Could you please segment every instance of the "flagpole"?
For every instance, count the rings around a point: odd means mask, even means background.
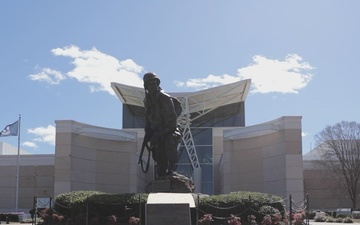
[[[21,118],[21,114],[19,114],[18,127],[18,146],[17,159],[16,176],[16,203],[15,212],[18,212],[18,203],[19,187],[19,166],[20,150],[20,132],[21,134],[20,130]]]

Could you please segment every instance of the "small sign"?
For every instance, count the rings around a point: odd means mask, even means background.
[[[50,208],[50,203],[51,199],[49,198],[37,198],[37,202],[36,207],[39,208]]]
[[[147,204],[188,204],[190,208],[194,208],[196,207],[195,204],[192,194],[188,193],[150,193],[148,196]]]

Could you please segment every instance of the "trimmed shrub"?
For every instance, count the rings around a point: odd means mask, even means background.
[[[340,214],[335,217],[337,218],[343,218],[343,219],[347,217],[349,215],[342,214]]]
[[[342,223],[343,221],[343,219],[341,218],[336,218],[335,221],[337,223]]]
[[[309,212],[308,215],[308,219],[312,220],[313,219],[315,218],[316,214],[316,212],[312,211],[313,212]]]
[[[80,225],[84,224],[86,220],[86,215],[88,215],[88,221],[92,221],[92,224],[106,224],[108,216],[114,216],[119,219],[116,221],[120,223],[128,222],[129,216],[135,216],[140,218],[144,218],[145,208],[145,204],[147,200],[148,194],[113,194],[95,191],[75,191],[73,192],[65,193],[58,196],[55,200],[54,210],[58,215],[63,215],[65,221],[72,221],[73,224]],[[199,196],[199,202],[197,202],[198,195],[193,195],[194,199],[200,210],[198,219],[196,213],[192,213],[192,222],[197,220],[206,214],[211,214],[215,224],[220,221],[216,218],[222,218],[221,223],[225,223],[230,219],[230,215],[235,215],[240,218],[245,223],[260,223],[265,215],[271,215],[273,218],[276,213],[276,220],[285,218],[285,210],[284,203],[280,197],[272,196],[270,201],[268,194],[253,192],[236,192],[228,194],[207,196],[203,195]],[[248,215],[252,215],[256,221],[253,220],[248,222]],[[139,215],[140,208],[143,215]]]
[[[336,220],[332,217],[328,216],[328,218],[327,216],[325,222],[330,223],[336,222],[334,221]]]
[[[322,216],[316,216],[314,219],[315,222],[325,222],[326,221],[326,217]]]
[[[277,209],[273,207],[268,205],[263,205],[265,206],[261,206],[259,210],[259,213],[265,215],[281,214],[279,213],[281,212]]]
[[[343,223],[353,223],[353,220],[349,217],[347,217],[343,219]]]
[[[3,213],[5,214],[0,214],[0,221],[4,221],[15,222],[19,222],[19,216],[16,214],[7,214]]]
[[[96,221],[99,223],[103,223],[107,222],[109,216],[115,216],[123,220],[119,222],[127,222],[126,214],[128,210],[137,209],[139,208],[139,199],[141,203],[142,211],[144,213],[144,206],[147,200],[148,194],[133,194],[129,193],[125,194],[113,194],[95,191],[75,191],[73,192],[65,193],[58,196],[55,200],[55,211],[65,216],[66,219],[72,221],[78,225],[84,224],[86,220],[86,210],[88,210],[89,221]]]
[[[283,200],[277,196],[272,196],[271,200],[269,200],[269,195],[267,194],[256,192],[233,192],[229,194],[216,195],[208,196],[200,198],[199,205],[200,211],[212,214],[214,221],[217,218],[229,218],[230,215],[238,215],[241,219],[241,221],[248,221],[248,215],[252,215],[256,218],[256,222],[259,224],[261,223],[265,215],[270,215],[277,214],[283,218],[285,217],[285,209]]]
[[[360,219],[360,211],[353,211],[351,215],[352,218],[355,219]]]

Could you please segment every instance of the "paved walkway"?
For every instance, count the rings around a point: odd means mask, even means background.
[[[310,221],[310,225],[352,225],[350,224],[356,225],[360,225],[360,223],[356,222],[350,223],[344,223],[328,222],[318,222]]]

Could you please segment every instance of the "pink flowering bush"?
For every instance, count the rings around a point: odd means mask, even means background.
[[[117,215],[112,215],[107,217],[108,224],[116,224],[117,223],[117,219],[119,219],[115,216]]]
[[[205,214],[199,221],[200,225],[210,225],[213,220],[212,218],[212,214]]]
[[[241,218],[236,216],[232,214],[231,213],[231,217],[229,221],[228,219],[228,224],[231,225],[241,225]]]
[[[303,215],[299,213],[297,213],[293,215],[294,223],[296,225],[302,225],[304,220],[303,217]]]
[[[301,212],[299,212],[292,214],[293,224],[296,225],[300,225],[304,224],[305,214],[302,210]]]
[[[278,214],[275,214],[271,215],[265,215],[262,220],[261,225],[279,225],[282,221],[281,216]]]
[[[40,218],[43,219],[43,224],[47,224],[60,225],[65,223],[64,216],[54,213],[52,209],[48,208],[46,208],[40,212]]]
[[[140,218],[134,217],[130,217],[129,220],[129,224],[132,225],[136,225],[140,224]]]
[[[261,225],[272,225],[272,219],[270,215],[265,215],[263,218],[262,223],[261,221]]]
[[[257,225],[256,218],[254,215],[248,215],[248,217],[247,218],[250,223],[250,225]]]

